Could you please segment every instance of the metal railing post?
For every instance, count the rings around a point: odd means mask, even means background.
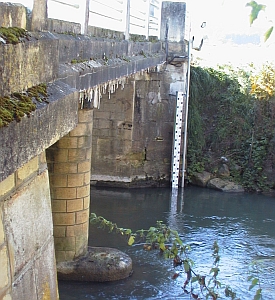
[[[126,22],[125,35],[125,40],[129,40],[129,36],[130,24],[130,0],[127,0],[126,18]]]
[[[89,14],[90,0],[86,0],[85,12],[84,25],[83,23],[84,27],[83,32],[86,36],[88,34],[88,30],[89,18]]]

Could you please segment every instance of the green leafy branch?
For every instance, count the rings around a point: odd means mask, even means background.
[[[168,258],[173,259],[173,263],[175,268],[179,266],[184,268],[183,270],[187,277],[182,287],[185,293],[189,294],[194,299],[200,299],[198,294],[192,284],[197,283],[200,293],[204,293],[206,291],[205,297],[214,300],[218,299],[219,295],[216,290],[221,288],[222,286],[220,282],[217,278],[219,273],[219,267],[218,267],[220,259],[219,252],[219,247],[216,241],[212,247],[214,261],[213,266],[210,271],[211,277],[206,285],[206,276],[198,274],[193,270],[194,262],[187,256],[191,250],[190,245],[185,245],[181,239],[177,231],[173,230],[161,221],[158,220],[155,227],[151,227],[147,230],[142,229],[135,232],[129,229],[118,227],[116,223],[111,222],[102,217],[92,213],[90,219],[91,224],[98,226],[98,227],[123,236],[127,241],[130,246],[134,244],[143,242],[143,249],[149,251],[158,249],[164,258]],[[225,294],[232,299],[236,299],[236,295],[228,285],[225,289]],[[176,279],[179,275],[179,271],[173,275],[172,279]],[[186,287],[190,286],[189,291]]]
[[[258,18],[258,16],[261,11],[265,11],[266,7],[266,5],[260,4],[255,1],[251,1],[245,5],[251,7],[250,20],[250,25],[252,25],[254,21]],[[274,27],[275,26],[271,26],[266,32],[264,36],[265,37],[265,41],[269,38],[273,31]]]
[[[259,278],[254,276],[255,275],[251,275],[249,276],[248,276],[247,280],[250,282],[249,291],[255,288],[257,288],[257,291],[256,289],[255,294],[253,300],[259,300],[263,299],[262,296],[262,289],[261,284]],[[251,267],[256,267],[257,273],[258,271],[258,267],[256,263],[257,262],[252,262],[251,266],[250,264],[250,272],[252,272],[252,268]]]

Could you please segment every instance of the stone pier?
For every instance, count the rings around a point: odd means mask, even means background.
[[[86,253],[88,242],[89,214],[90,192],[90,177],[91,155],[92,126],[93,110],[79,110],[78,124],[76,128],[53,145],[47,151],[47,159],[49,170],[52,203],[55,249],[57,262],[72,260]]]

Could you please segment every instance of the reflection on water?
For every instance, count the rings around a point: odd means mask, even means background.
[[[91,190],[91,211],[116,223],[120,227],[135,229],[146,229],[155,225],[157,220],[162,220],[179,232],[184,241],[191,244],[192,250],[190,257],[194,260],[195,264],[194,270],[198,273],[208,275],[213,263],[211,246],[216,239],[220,248],[220,273],[218,278],[224,285],[229,284],[237,293],[239,299],[253,299],[254,290],[248,292],[250,283],[246,279],[252,273],[260,279],[261,287],[263,291],[263,300],[275,299],[275,199],[260,195],[238,194],[227,194],[207,189],[192,187],[187,187],[182,197],[181,190],[176,200],[172,195],[171,190],[163,188],[158,189],[112,190]],[[183,293],[182,287],[185,277],[184,273],[175,280],[171,279],[175,271],[170,260],[164,260],[158,256],[156,252],[143,251],[141,245],[128,247],[123,239],[113,234],[91,227],[89,245],[94,246],[105,246],[118,248],[130,255],[133,261],[134,274],[129,278],[117,282],[103,283],[93,283],[59,282],[60,300],[112,299],[190,299],[190,296]]]

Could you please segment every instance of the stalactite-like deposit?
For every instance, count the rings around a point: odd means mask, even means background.
[[[147,68],[130,75],[121,77],[117,79],[107,81],[107,82],[97,85],[87,89],[81,90],[79,92],[79,99],[80,109],[89,108],[95,108],[99,109],[100,107],[100,101],[102,97],[103,94],[107,94],[108,92],[108,97],[110,100],[112,94],[116,92],[120,85],[122,91],[128,82],[129,77],[142,76],[146,73],[148,74],[152,72],[159,72],[161,68],[164,64],[163,64],[152,67]]]
[[[87,105],[89,109],[90,108],[95,108],[99,109],[100,107],[100,101],[102,97],[102,95],[108,93],[108,98],[110,99],[112,93],[113,95],[120,85],[122,90],[124,89],[125,85],[128,81],[128,76],[125,76],[118,79],[112,80],[111,80],[102,84],[97,85],[88,89],[82,90],[79,91],[79,97],[80,109],[86,108]]]

